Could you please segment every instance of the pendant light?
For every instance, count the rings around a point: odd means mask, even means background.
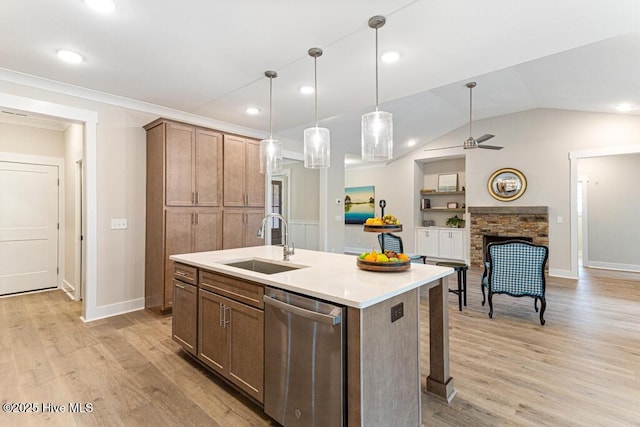
[[[319,48],[311,48],[308,52],[309,56],[314,57],[314,69],[315,117],[315,126],[304,130],[304,166],[307,168],[317,169],[318,168],[328,168],[330,165],[330,134],[329,129],[318,127],[317,89],[317,58],[322,55],[323,51]]]
[[[393,156],[393,129],[392,114],[378,110],[378,31],[386,22],[385,17],[377,15],[369,19],[368,23],[369,27],[376,30],[376,43],[375,47],[376,63],[376,111],[362,115],[361,145],[362,155],[362,160],[369,161],[379,161],[390,160]]]
[[[260,172],[263,174],[272,174],[280,172],[282,169],[282,162],[283,158],[281,142],[273,139],[272,130],[272,86],[273,78],[277,78],[277,72],[273,71],[265,71],[265,76],[269,78],[269,139],[262,140],[260,143]]]

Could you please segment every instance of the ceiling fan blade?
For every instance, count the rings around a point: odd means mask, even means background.
[[[476,141],[478,144],[488,140],[494,137],[496,135],[489,134],[485,134],[476,139]]]
[[[455,145],[457,146],[452,146],[436,148],[424,149],[424,151],[430,151],[441,150],[455,148],[463,148],[459,145]]]
[[[500,146],[484,145],[478,145],[477,148],[483,149],[500,150],[504,148]]]

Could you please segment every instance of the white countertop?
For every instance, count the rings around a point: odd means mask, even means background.
[[[173,255],[169,259],[179,262],[248,280],[349,306],[359,308],[365,308],[372,305],[426,284],[437,285],[437,280],[453,273],[453,268],[412,263],[408,270],[400,272],[372,272],[359,269],[356,265],[356,256],[300,249],[296,249],[289,262],[282,261],[282,246],[257,246],[253,247],[185,254]],[[224,263],[249,259],[255,257],[280,263],[306,267],[275,274],[265,274],[229,266]]]

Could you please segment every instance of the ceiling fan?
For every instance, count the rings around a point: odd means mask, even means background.
[[[476,86],[476,82],[470,82],[465,85],[469,90],[469,137],[463,142],[462,148],[467,149],[473,149],[480,148],[485,149],[500,150],[504,147],[499,146],[485,145],[478,145],[494,137],[494,135],[490,134],[485,134],[477,138],[473,138],[472,127],[472,89]],[[424,151],[442,150],[443,149],[456,148],[460,147],[459,145],[457,146],[452,146],[439,148],[425,149]]]

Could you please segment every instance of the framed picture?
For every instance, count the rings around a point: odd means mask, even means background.
[[[375,199],[374,186],[361,186],[359,187],[349,187],[345,188],[344,210],[345,212],[345,224],[364,224],[367,218],[375,217]]]
[[[502,201],[512,201],[517,199],[523,195],[527,187],[527,182],[523,173],[518,170],[511,168],[503,168],[494,172],[489,179],[487,185],[489,193],[496,199]]]
[[[438,176],[438,192],[453,192],[457,191],[458,185],[458,174],[442,174]]]

